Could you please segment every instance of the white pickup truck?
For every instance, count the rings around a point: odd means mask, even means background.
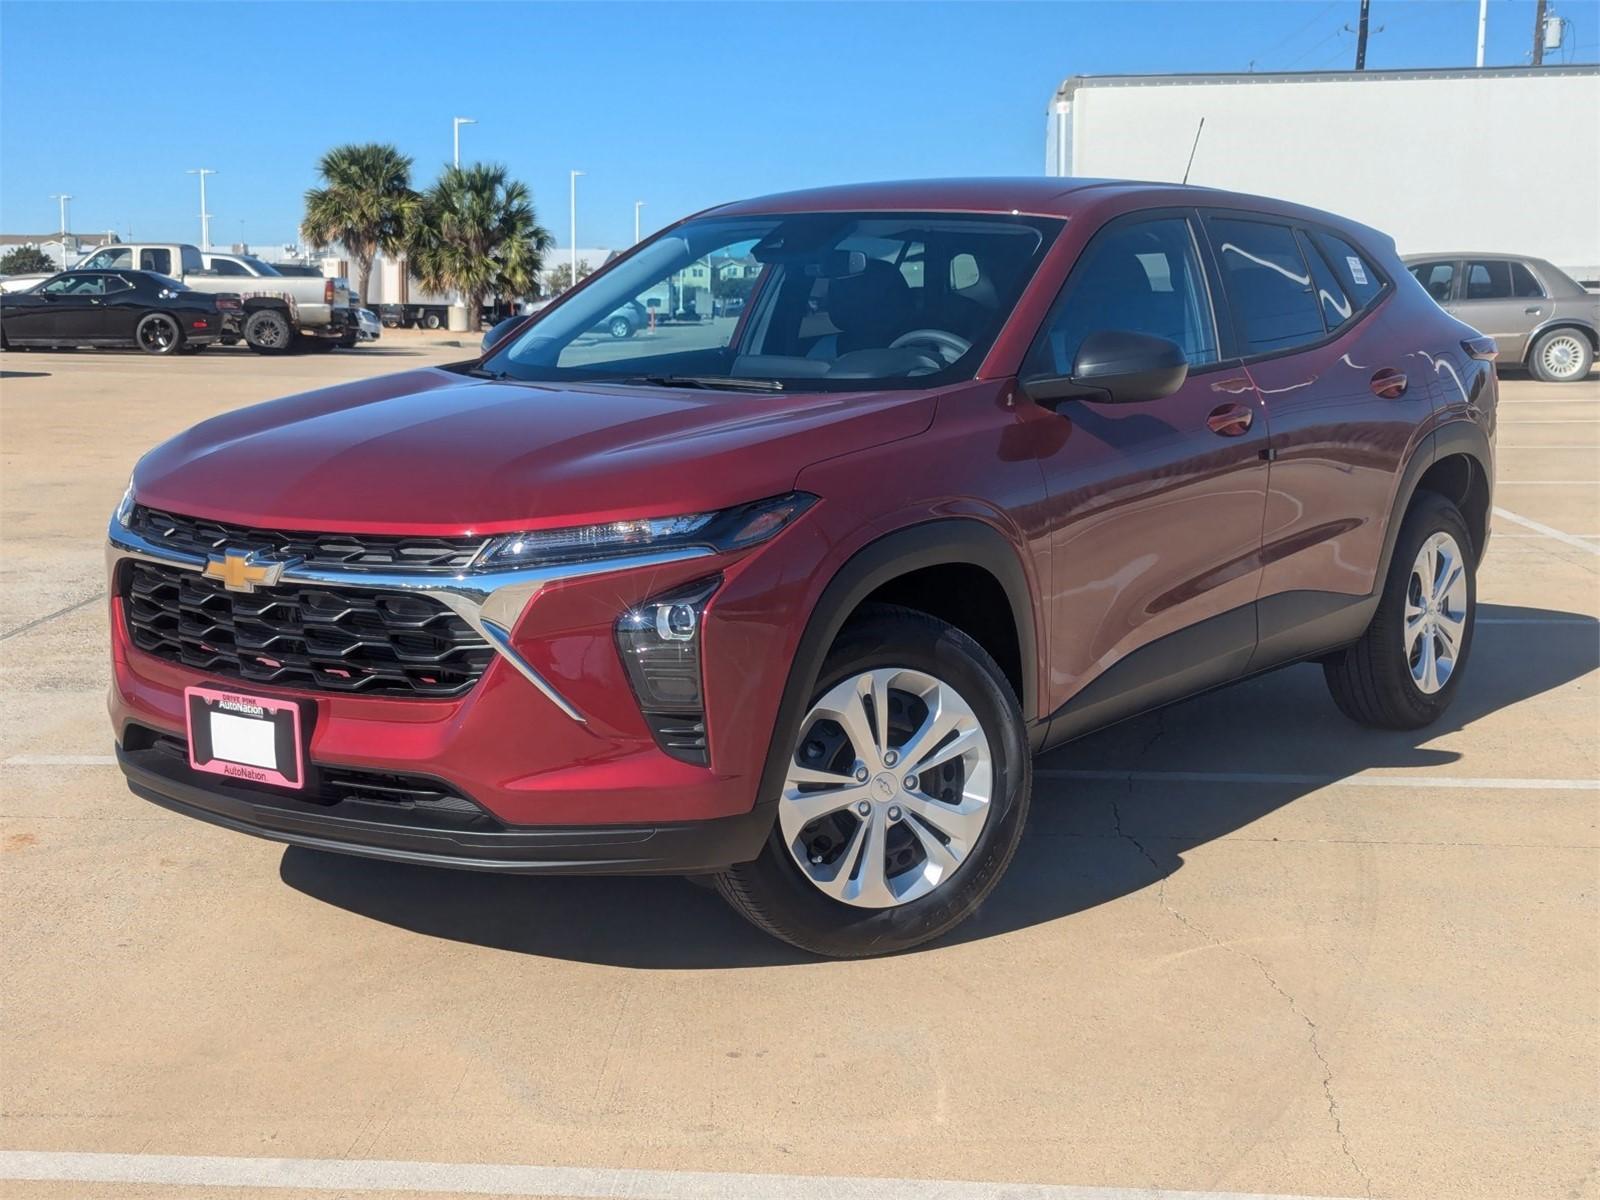
[[[283,353],[301,345],[318,349],[355,346],[359,330],[347,280],[287,277],[253,256],[201,250],[194,245],[175,243],[133,243],[110,245],[97,249],[76,265],[83,269],[130,269],[151,271],[175,278],[197,291],[238,294],[243,302],[242,338],[259,353]]]

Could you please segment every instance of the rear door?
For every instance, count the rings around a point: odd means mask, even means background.
[[[1222,359],[1216,306],[1205,267],[1201,239],[1192,210],[1166,210],[1119,218],[1097,233],[1080,255],[1024,364],[1023,375],[1069,375],[1078,349],[1088,334],[1105,329],[1163,336],[1184,348],[1191,372],[1180,390],[1160,400],[1115,405],[1073,398],[1056,409],[1066,428],[1060,446],[1042,461],[1048,492],[1044,515],[1053,527],[1049,698],[1059,714],[1050,736],[1055,739],[1230,678],[1243,670],[1255,645],[1254,603],[1260,580],[1259,551],[1267,481],[1267,429],[1247,373]]]
[[[1267,215],[1213,212],[1205,222],[1229,298],[1239,348],[1271,423],[1271,466],[1263,531],[1259,616],[1261,644],[1253,667],[1336,645],[1347,622],[1362,621],[1360,604],[1375,588],[1388,524],[1404,465],[1426,430],[1432,407],[1432,369],[1407,340],[1406,322],[1377,319],[1395,290],[1370,255],[1334,232]]]
[[[1529,269],[1521,262],[1505,259],[1469,259],[1464,262],[1459,298],[1450,311],[1460,319],[1494,339],[1502,361],[1520,362],[1524,356],[1529,332],[1549,315],[1551,306],[1542,286]]]

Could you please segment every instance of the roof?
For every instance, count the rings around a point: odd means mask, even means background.
[[[706,211],[720,216],[839,211],[1014,213],[1066,217],[1081,206],[1081,193],[1151,189],[1179,191],[1178,185],[1129,181],[1029,176],[1009,178],[958,178],[845,184],[776,194],[738,201]]]
[[[1506,252],[1491,252],[1467,250],[1446,250],[1426,253],[1408,253],[1402,256],[1402,261],[1411,262],[1426,260],[1453,259],[1464,259],[1496,261],[1526,261],[1543,262],[1548,261],[1539,256]]]
[[[1086,87],[1132,87],[1154,85],[1263,85],[1312,82],[1333,82],[1354,84],[1388,82],[1399,80],[1489,80],[1514,78],[1600,75],[1600,64],[1573,64],[1567,65],[1466,68],[1422,68],[1355,71],[1351,70],[1290,72],[1202,73],[1184,74],[1074,75],[1066,77],[1058,87],[1052,101],[1052,106],[1069,102],[1076,91]]]

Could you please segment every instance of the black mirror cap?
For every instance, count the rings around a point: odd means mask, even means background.
[[[1188,361],[1181,347],[1167,339],[1134,331],[1100,330],[1087,336],[1078,350],[1071,377],[1038,377],[1023,381],[1023,389],[1035,402],[1050,407],[1073,398],[1109,403],[1137,403],[1163,398],[1177,391],[1187,379]]]

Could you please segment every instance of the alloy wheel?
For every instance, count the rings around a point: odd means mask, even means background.
[[[148,318],[138,329],[139,342],[144,349],[155,351],[164,351],[171,348],[177,340],[177,327],[169,318],[157,316]]]
[[[1434,695],[1448,684],[1464,646],[1469,602],[1466,569],[1463,553],[1452,535],[1443,531],[1432,534],[1423,544],[1414,563],[1408,584],[1404,615],[1404,644],[1413,682],[1423,694]]]
[[[1540,365],[1552,379],[1565,380],[1574,377],[1584,363],[1584,348],[1579,342],[1576,335],[1564,334],[1546,340],[1540,352]]]
[[[994,759],[989,740],[971,706],[952,686],[928,674],[904,668],[883,668],[857,674],[830,688],[808,711],[786,777],[779,805],[779,823],[788,852],[805,877],[826,896],[857,907],[884,909],[910,903],[944,884],[973,850],[989,819],[994,783]]]

